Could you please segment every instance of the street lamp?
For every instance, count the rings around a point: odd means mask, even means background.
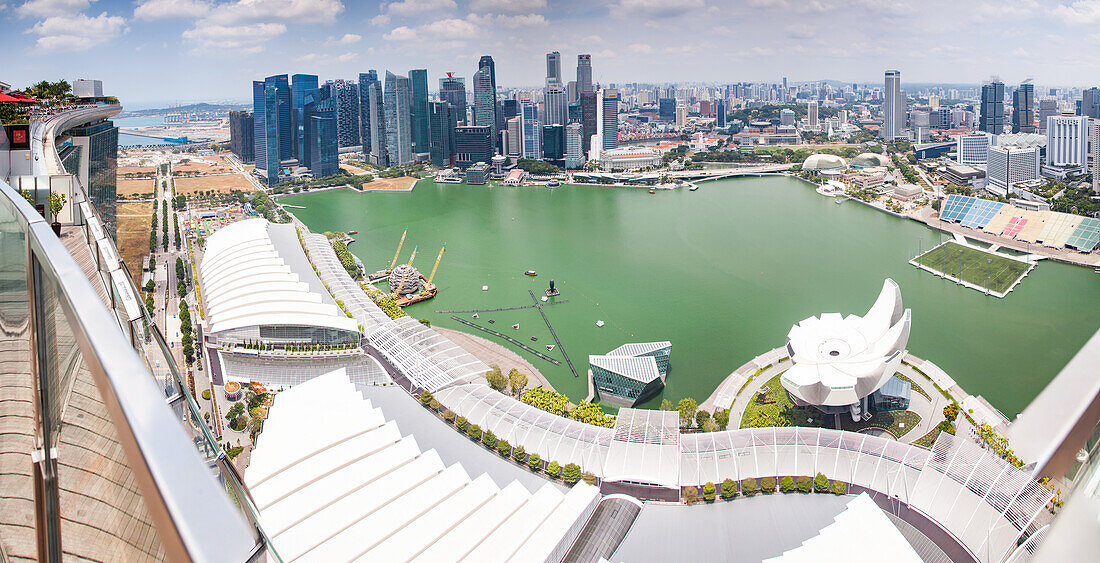
[[[991,258],[987,258],[987,277],[986,292],[988,296],[990,293],[990,288],[991,266]]]

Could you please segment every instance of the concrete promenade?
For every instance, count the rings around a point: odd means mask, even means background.
[[[432,327],[437,331],[468,352],[486,364],[492,366],[498,366],[506,376],[511,369],[516,369],[528,376],[528,389],[540,387],[551,390],[555,389],[542,374],[531,364],[521,356],[509,349],[499,344],[478,336],[455,330],[438,327]]]

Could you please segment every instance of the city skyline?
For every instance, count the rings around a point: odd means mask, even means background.
[[[500,87],[525,87],[545,83],[545,53],[561,51],[564,78],[574,77],[577,53],[592,53],[593,82],[779,82],[784,75],[798,82],[830,80],[877,83],[884,68],[897,68],[913,83],[979,83],[996,74],[1008,85],[1033,77],[1039,85],[1088,86],[1084,78],[1100,64],[1060,54],[1100,41],[1100,34],[1089,34],[1090,25],[1100,21],[1100,3],[1088,1],[1019,4],[1005,8],[982,2],[962,12],[942,2],[956,17],[944,19],[935,2],[916,7],[864,4],[857,6],[830,1],[802,4],[779,0],[756,0],[732,7],[707,0],[613,0],[591,4],[577,1],[421,0],[355,3],[334,0],[255,0],[220,2],[197,0],[0,0],[0,22],[25,32],[6,35],[2,43],[9,52],[19,52],[3,80],[20,87],[42,79],[68,78],[74,67],[86,77],[102,78],[112,92],[135,105],[210,100],[248,100],[249,93],[236,78],[243,67],[258,77],[281,72],[307,72],[350,80],[369,67],[403,73],[412,68],[427,68],[433,85],[448,72],[471,77],[482,54],[497,60]],[[837,29],[859,30],[858,41],[840,44],[834,40]],[[700,41],[699,26],[705,21],[712,38]],[[1004,26],[985,26],[992,18]]]

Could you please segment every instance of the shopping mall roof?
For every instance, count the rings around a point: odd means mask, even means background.
[[[486,473],[473,479],[459,462],[446,467],[435,450],[422,451],[413,436],[402,436],[396,424],[370,403],[340,369],[278,394],[244,475],[259,512],[259,519],[283,560],[320,561],[354,560],[405,561],[415,557],[425,560],[508,560],[514,557],[535,561],[561,560],[601,498],[597,488],[580,482],[565,493],[550,481],[532,493],[517,481],[500,488]]]
[[[314,272],[299,243],[294,227],[289,224],[274,224],[262,219],[248,219],[224,227],[208,238],[200,268],[201,288],[211,333],[258,325],[304,325],[358,331],[358,323],[341,312]]]

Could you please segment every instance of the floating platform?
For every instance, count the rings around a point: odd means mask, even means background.
[[[403,307],[431,299],[435,297],[437,293],[437,287],[433,284],[429,284],[424,276],[420,274],[421,286],[421,290],[416,293],[398,296],[391,296],[397,306]]]

